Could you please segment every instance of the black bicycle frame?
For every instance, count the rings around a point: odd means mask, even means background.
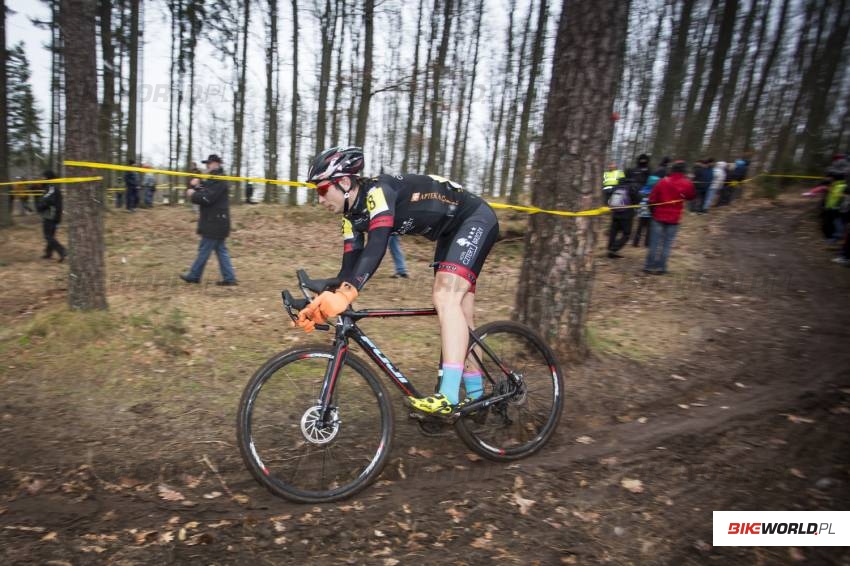
[[[335,328],[333,364],[328,364],[319,402],[325,409],[325,417],[329,418],[334,389],[339,372],[345,361],[348,352],[350,339],[360,346],[375,363],[406,396],[423,397],[403,373],[355,323],[363,318],[388,318],[418,316],[433,316],[437,314],[434,308],[421,309],[409,308],[399,309],[366,309],[358,311],[347,311],[340,316]],[[498,366],[516,388],[522,384],[520,378],[502,363],[500,358],[470,329],[470,339],[486,353]],[[461,414],[480,410],[514,394],[512,391],[498,395],[486,395],[467,405],[461,410]],[[473,349],[473,354],[484,375],[491,383],[495,383],[479,356]]]

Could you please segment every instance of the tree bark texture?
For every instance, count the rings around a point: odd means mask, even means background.
[[[131,16],[130,20],[129,71],[128,102],[127,133],[127,159],[135,161],[137,157],[137,150],[136,146],[137,130],[138,90],[138,62],[139,40],[139,18],[140,0],[131,0],[130,4]],[[66,75],[66,86],[67,84],[67,73]]]
[[[358,111],[354,145],[364,147],[366,139],[366,131],[369,114],[369,109],[372,93],[373,67],[374,9],[375,0],[364,0],[363,4],[364,12],[364,61],[362,71],[360,105]]]
[[[8,160],[9,153],[7,107],[7,88],[6,81],[7,73],[6,64],[7,58],[5,24],[6,15],[5,0],[0,0],[0,183],[9,179]],[[12,225],[11,207],[7,195],[10,189],[4,186],[0,191],[0,228]]]
[[[440,147],[442,131],[442,119],[441,104],[443,100],[443,87],[441,80],[445,70],[445,66],[451,34],[451,26],[453,18],[453,0],[444,0],[443,24],[442,35],[433,72],[433,91],[430,103],[431,125],[431,133],[428,146],[428,156],[425,168],[425,173],[437,173],[436,168],[440,162]]]
[[[625,37],[619,24],[627,19],[629,3],[616,0],[598,0],[592,3],[564,0],[559,26],[541,144],[535,156],[535,176],[531,193],[533,205],[546,209],[573,210],[591,209],[598,204],[598,181],[602,176],[606,154],[613,132],[611,117],[625,49]],[[544,214],[530,215],[526,243],[526,250],[517,295],[516,317],[536,330],[559,352],[581,358],[587,354],[586,322],[590,304],[593,279],[597,221],[592,218],[570,218]]]
[[[65,152],[70,160],[87,160],[98,153],[98,132],[97,127],[98,103],[95,19],[96,0],[61,0],[61,17],[65,48],[67,100]],[[68,295],[69,306],[73,309],[90,310],[107,308],[103,210],[98,201],[98,183],[69,184],[65,194],[70,256]],[[93,170],[79,169],[74,172],[82,177],[96,174]]]

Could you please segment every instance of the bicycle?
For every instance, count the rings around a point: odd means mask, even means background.
[[[393,409],[386,389],[366,363],[349,351],[349,341],[354,341],[405,396],[422,397],[414,385],[356,324],[363,319],[437,315],[435,308],[354,309],[350,307],[336,319],[334,342],[330,348],[314,345],[294,348],[271,357],[251,378],[240,400],[237,419],[237,438],[242,458],[253,477],[273,494],[300,503],[328,502],[346,498],[365,488],[379,476],[388,460],[394,432]],[[492,461],[505,462],[527,457],[542,449],[556,428],[561,414],[563,378],[554,354],[539,335],[520,323],[507,321],[487,323],[471,332],[466,364],[479,368],[485,379],[484,394],[446,418],[412,414],[424,434],[433,434],[449,424],[472,451]],[[282,291],[283,306],[293,320],[312,298],[310,293],[320,293],[339,284],[333,280],[311,280],[302,269],[296,272],[304,299],[296,299],[286,290]],[[328,324],[315,326],[320,330],[331,330]]]

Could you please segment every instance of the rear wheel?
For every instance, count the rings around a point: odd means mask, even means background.
[[[296,502],[309,503],[334,501],[351,496],[373,482],[381,472],[389,455],[394,420],[386,390],[363,362],[349,354],[337,378],[330,410],[325,415],[318,403],[326,369],[335,360],[332,350],[314,347],[293,350],[275,356],[256,372],[247,385],[240,401],[237,420],[237,438],[243,460],[254,478],[274,494]]]
[[[466,369],[480,368],[484,376],[484,395],[497,395],[511,393],[508,397],[475,414],[464,416],[455,422],[456,433],[473,451],[486,458],[497,461],[510,461],[526,457],[540,450],[554,433],[560,418],[562,407],[563,378],[554,354],[541,337],[524,325],[515,322],[504,321],[486,324],[474,332],[498,358],[493,360],[479,345],[471,347],[466,362]],[[517,379],[518,386],[506,375],[504,368]]]

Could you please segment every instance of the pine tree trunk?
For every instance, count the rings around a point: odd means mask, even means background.
[[[100,150],[100,161],[107,163],[112,162],[112,136],[115,99],[114,68],[114,48],[112,42],[112,0],[99,0],[99,17],[101,41],[103,88],[103,98],[100,106],[98,123]],[[112,172],[104,170],[101,174],[104,178],[103,187],[112,186],[111,180]],[[107,194],[103,190],[102,197],[104,204]]]
[[[662,93],[657,106],[656,123],[652,155],[659,156],[671,153],[674,128],[674,104],[678,94],[681,90],[686,71],[691,21],[695,0],[684,0],[681,4],[681,12],[674,31],[675,42],[671,47],[671,52],[668,66],[664,75]]]
[[[292,46],[293,58],[292,93],[290,137],[290,179],[295,180],[298,174],[298,108],[300,100],[297,89],[298,69],[298,35],[299,31],[298,18],[298,0],[292,0],[293,24]],[[297,187],[290,187],[288,195],[289,197],[289,204],[293,205],[297,204]]]
[[[526,177],[529,154],[529,147],[530,143],[528,135],[532,107],[535,99],[536,82],[543,59],[543,44],[548,13],[547,0],[540,0],[540,10],[537,23],[537,29],[532,50],[532,61],[520,122],[520,128],[517,143],[517,151],[509,198],[509,203],[515,204],[519,202],[519,196],[524,188]]]
[[[703,92],[700,107],[688,129],[689,134],[685,139],[685,143],[679,156],[689,160],[701,152],[705,132],[715,98],[723,78],[723,73],[728,51],[732,41],[738,5],[738,0],[726,0],[719,29],[717,42],[713,47],[712,64],[706,87]]]
[[[340,140],[341,118],[341,106],[344,83],[343,71],[342,71],[345,49],[341,48],[337,50],[335,87],[334,88],[333,105],[331,115],[332,122],[331,127],[331,139],[336,141]],[[348,15],[347,0],[336,0],[335,5],[335,12],[341,21],[339,41],[341,45],[344,40],[343,35],[347,25]]]
[[[137,150],[136,146],[137,130],[138,90],[138,62],[139,40],[139,8],[140,0],[130,0],[131,19],[130,23],[129,70],[128,109],[127,138],[127,159],[135,161],[137,157]]]
[[[428,146],[428,157],[425,168],[425,173],[435,173],[440,161],[440,147],[442,131],[442,113],[440,109],[443,98],[441,79],[445,69],[445,65],[451,34],[451,26],[453,18],[453,0],[444,0],[443,27],[441,40],[433,73],[433,91],[430,103],[431,125],[431,133]]]
[[[752,98],[754,82],[757,68],[761,61],[761,53],[766,44],[767,31],[770,23],[769,15],[773,4],[773,0],[769,0],[761,5],[761,12],[755,17],[760,24],[755,50],[751,50],[749,43],[745,44],[745,59],[749,60],[747,67],[743,72],[746,79],[741,95],[736,97],[736,104],[729,121],[732,129],[728,142],[723,151],[726,156],[748,150],[740,144],[744,137],[744,133],[742,129],[743,121]]]
[[[248,39],[248,33],[250,21],[250,10],[251,2],[243,1],[241,5],[243,9],[243,16],[241,36],[241,53],[239,69],[238,90],[238,106],[236,110],[235,130],[234,157],[232,166],[235,176],[240,176],[242,171],[245,117],[245,109],[247,84],[246,80],[248,63],[247,57]],[[242,203],[242,181],[234,184],[234,201],[237,205]]]
[[[530,5],[523,32],[518,63],[517,76],[513,96],[508,111],[501,167],[499,189],[499,196],[510,198],[510,170],[512,163],[512,156],[514,149],[514,136],[519,104],[519,100],[526,67],[526,55],[533,12]]]
[[[191,166],[194,154],[194,119],[196,96],[195,88],[196,68],[196,50],[203,23],[200,11],[203,9],[203,5],[202,0],[188,0],[187,9],[189,24],[188,56],[189,74],[189,105],[187,135],[187,145],[186,158],[184,167],[188,170]]]
[[[682,157],[688,152],[687,145],[693,134],[695,117],[697,110],[697,101],[703,92],[702,83],[704,73],[710,51],[716,43],[716,31],[715,14],[717,10],[718,0],[713,0],[706,20],[702,25],[702,29],[695,56],[694,70],[692,75],[684,108],[677,116],[681,126],[676,145],[675,154]]]
[[[770,51],[765,61],[760,73],[760,77],[752,101],[753,101],[742,121],[742,130],[745,134],[744,148],[748,149],[752,147],[756,118],[769,77],[781,48],[787,23],[790,0],[784,0],[776,34]]]
[[[730,64],[728,76],[722,79],[723,85],[716,124],[711,137],[710,152],[715,155],[722,155],[721,150],[728,145],[728,137],[727,122],[731,106],[739,88],[739,74],[744,63],[744,59],[749,49],[749,40],[758,6],[758,2],[752,2],[739,35],[739,43]]]
[[[465,182],[466,172],[466,160],[467,144],[469,136],[469,129],[471,118],[473,101],[475,101],[475,89],[479,59],[480,38],[481,32],[481,25],[484,9],[484,0],[479,0],[477,11],[477,16],[474,33],[474,50],[472,71],[470,80],[469,95],[467,98],[467,104],[466,115],[461,144],[459,160],[459,171],[456,179],[461,183]]]
[[[559,25],[541,143],[535,157],[535,176],[531,193],[533,205],[546,209],[577,210],[593,208],[598,202],[598,180],[602,176],[606,154],[613,132],[611,116],[624,54],[625,37],[619,24],[627,19],[629,3],[616,0],[597,0],[592,3],[565,1]],[[595,221],[591,218],[565,218],[544,214],[530,215],[524,258],[517,295],[517,319],[533,327],[554,347],[562,353],[582,359],[588,352],[585,328],[590,302],[594,273]],[[591,75],[595,80],[584,80]]]
[[[8,180],[9,176],[8,162],[9,148],[7,118],[7,58],[5,24],[6,16],[5,0],[0,0],[0,182]],[[0,188],[0,227],[6,227],[12,225],[12,212],[8,196],[10,190],[8,186]]]
[[[417,88],[419,68],[419,60],[421,29],[424,0],[419,0],[417,23],[415,36],[416,38],[412,71],[408,97],[407,118],[407,125],[405,131],[405,137],[401,171],[407,172],[412,149],[414,130],[415,105],[417,96]]]
[[[318,110],[316,116],[316,136],[314,150],[316,156],[325,148],[327,123],[327,99],[329,87],[331,64],[331,58],[334,45],[332,23],[332,10],[330,0],[325,1],[325,10],[321,17],[320,25],[321,45],[321,58],[318,91]]]
[[[96,0],[61,0],[61,18],[66,54],[67,115],[65,149],[71,160],[86,160],[98,153],[98,138],[97,121],[90,118],[98,113],[98,103],[95,18]],[[95,182],[76,185],[65,193],[67,213],[70,256],[70,268],[68,284],[68,301],[71,309],[90,310],[107,308],[103,208],[97,203],[98,187]],[[95,175],[94,171],[82,169],[77,172],[82,176]]]
[[[277,38],[278,34],[278,7],[277,0],[268,0],[268,13],[269,21],[267,33],[266,56],[265,126],[265,178],[270,179],[276,179],[278,174],[278,97],[279,87],[278,76],[279,72]],[[264,202],[272,202],[270,195],[277,192],[277,185],[266,184],[264,194]]]
[[[365,146],[366,136],[366,130],[369,113],[369,109],[371,97],[373,66],[373,46],[374,24],[374,0],[364,0],[363,4],[364,10],[364,28],[365,32],[364,61],[362,74],[360,104],[358,112],[357,123],[355,137],[355,145],[361,147]]]
[[[495,191],[496,181],[496,172],[502,132],[507,94],[507,90],[505,87],[501,92],[499,109],[498,111],[494,136],[492,156],[490,163],[485,185],[484,193],[488,196],[493,196]],[[512,74],[514,25],[513,27],[516,1],[511,0],[509,7],[508,20],[508,26],[506,33],[508,43],[506,53],[504,78],[510,77]]]

